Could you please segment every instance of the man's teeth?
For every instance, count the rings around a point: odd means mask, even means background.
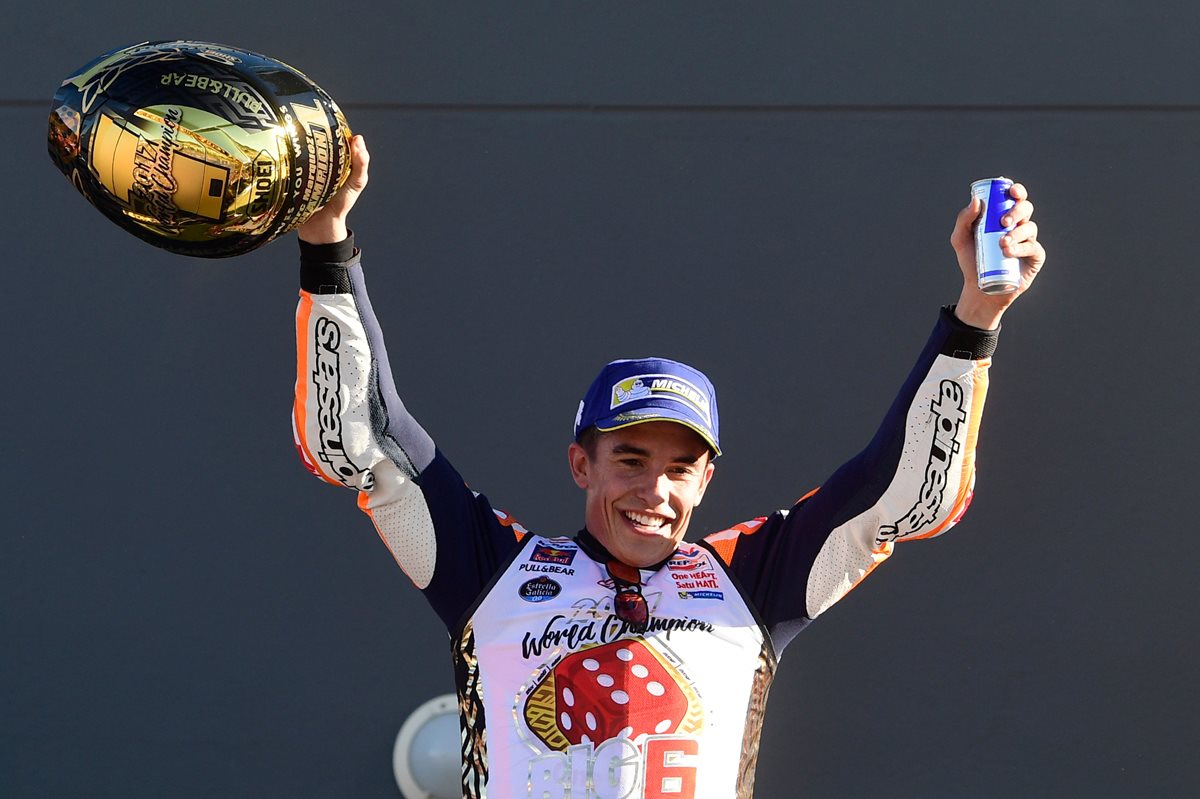
[[[626,517],[635,523],[644,526],[657,528],[662,526],[666,521],[661,517],[645,515],[633,512],[625,512]]]

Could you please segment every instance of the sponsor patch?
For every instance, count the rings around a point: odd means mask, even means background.
[[[613,385],[611,393],[610,409],[615,409],[629,403],[654,397],[668,399],[687,405],[697,413],[706,423],[711,424],[709,401],[707,395],[689,382],[672,375],[660,374],[644,374],[630,377]]]
[[[536,544],[530,558],[531,562],[550,563],[566,566],[570,565],[578,550],[573,548],[565,548],[542,544]]]
[[[526,601],[536,603],[548,601],[559,595],[562,585],[546,576],[542,576],[527,581],[521,585],[518,592],[520,597]]]
[[[677,589],[682,590],[703,589],[707,588],[716,589],[721,587],[715,573],[711,571],[701,571],[685,575],[673,575]]]
[[[668,567],[671,572],[690,572],[710,569],[707,553],[701,549],[691,553],[678,552],[668,561]]]
[[[724,597],[723,592],[706,590],[698,591],[679,591],[677,596],[681,599],[710,599],[723,601]]]
[[[539,564],[523,563],[518,566],[519,571],[542,573],[550,573],[561,574],[572,577],[575,573],[575,569],[554,564],[549,564],[543,563]]]

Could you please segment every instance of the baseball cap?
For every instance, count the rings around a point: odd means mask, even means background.
[[[614,360],[603,367],[580,403],[574,426],[575,437],[591,426],[605,432],[651,421],[672,421],[689,427],[701,436],[717,455],[721,454],[718,435],[718,417],[715,388],[703,373],[681,362],[662,358]]]

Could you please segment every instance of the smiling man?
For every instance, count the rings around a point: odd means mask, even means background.
[[[601,371],[580,404],[575,425],[576,440],[567,451],[575,484],[586,491],[585,530],[614,557],[630,566],[649,567],[670,557],[686,532],[693,508],[699,504],[714,470],[713,459],[719,454],[715,393],[705,375],[679,362],[660,358],[614,361]]]
[[[367,182],[368,154],[361,137],[354,138],[352,176],[339,195],[301,228],[301,297],[297,313],[298,369],[293,419],[297,448],[311,472],[331,483],[352,488],[394,557],[450,631],[462,729],[463,795],[549,799],[750,798],[767,693],[780,654],[796,635],[891,555],[896,542],[934,537],[958,523],[972,496],[976,439],[1001,315],[1030,284],[1045,260],[1024,187],[1015,185],[1004,252],[1022,260],[1022,286],[1011,295],[985,295],[977,289],[971,227],[980,210],[975,200],[958,214],[951,239],[964,284],[957,305],[943,308],[914,366],[869,445],[791,507],[732,525],[692,543],[685,541],[693,511],[703,498],[721,453],[716,393],[706,376],[690,366],[664,358],[613,361],[603,368],[580,402],[568,454],[571,475],[585,493],[584,527],[572,535],[546,536],[532,534],[469,487],[402,404],[346,219]]]

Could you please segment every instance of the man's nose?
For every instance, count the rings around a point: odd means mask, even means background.
[[[655,505],[661,504],[667,500],[669,493],[670,480],[667,474],[649,471],[639,486],[639,493],[643,499]]]

